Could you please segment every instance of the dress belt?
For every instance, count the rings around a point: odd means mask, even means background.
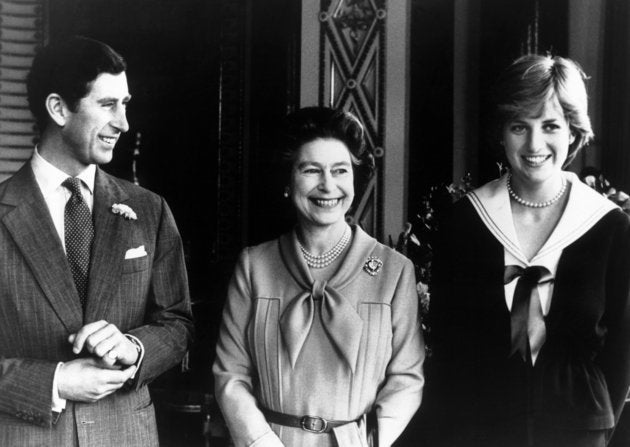
[[[261,408],[262,413],[266,418],[268,422],[290,427],[300,428],[308,432],[315,433],[327,433],[331,432],[333,428],[359,421],[361,417],[355,420],[350,421],[330,420],[317,416],[312,416],[308,415],[302,416],[296,416],[277,412],[265,408]]]

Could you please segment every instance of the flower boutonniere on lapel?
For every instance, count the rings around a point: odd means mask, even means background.
[[[127,205],[124,204],[114,203],[111,208],[112,213],[123,216],[127,220],[137,220],[137,216],[133,209]]]

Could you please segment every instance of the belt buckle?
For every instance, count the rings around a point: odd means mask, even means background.
[[[317,416],[307,416],[302,417],[300,421],[301,427],[305,431],[313,433],[323,433],[327,431],[328,425],[327,420],[321,417]]]

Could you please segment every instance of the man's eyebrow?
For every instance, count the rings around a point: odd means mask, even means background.
[[[100,99],[99,100],[98,98],[97,103],[101,104],[111,102],[117,102],[119,98],[115,97],[105,97]],[[125,96],[122,100],[122,102],[129,102],[131,99],[131,95],[127,95],[129,96]]]

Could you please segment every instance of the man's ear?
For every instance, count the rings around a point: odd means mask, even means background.
[[[58,125],[62,127],[66,124],[67,119],[69,110],[66,103],[60,95],[56,93],[52,93],[47,96],[45,103],[46,109],[49,115],[54,122]]]

